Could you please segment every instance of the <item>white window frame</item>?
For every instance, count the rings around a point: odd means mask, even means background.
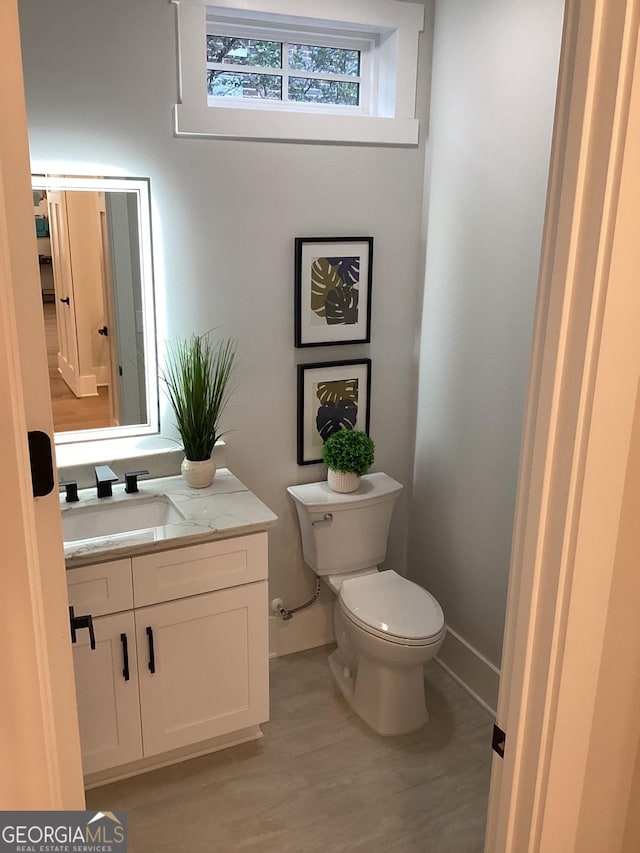
[[[280,0],[170,0],[176,10],[178,33],[178,100],[174,113],[176,135],[269,140],[398,145],[417,145],[419,124],[415,116],[419,33],[423,30],[424,6],[402,0]],[[364,45],[361,56],[365,61],[363,79],[365,92],[357,109],[343,105],[322,105],[261,99],[217,98],[208,95],[206,84],[207,63],[205,46],[207,32],[218,32],[221,25],[241,26],[254,37],[267,37],[276,40],[342,46],[339,42]],[[287,38],[275,38],[278,32],[287,33]]]
[[[378,41],[374,34],[332,35],[291,28],[264,28],[243,23],[224,23],[219,20],[207,22],[207,35],[211,34],[277,42],[282,44],[282,66],[278,68],[206,62],[207,71],[214,66],[218,69],[233,73],[273,74],[282,77],[282,99],[245,99],[207,95],[208,107],[250,108],[319,112],[341,114],[368,115],[373,113],[376,81],[373,72],[372,53],[375,49]],[[287,47],[291,44],[304,44],[316,46],[333,47],[360,52],[360,74],[356,76],[331,73],[304,72],[289,68]],[[358,106],[325,104],[289,100],[286,83],[289,77],[316,78],[320,80],[338,80],[359,85],[359,102]]]

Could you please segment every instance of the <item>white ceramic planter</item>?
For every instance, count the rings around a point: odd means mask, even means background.
[[[360,482],[360,477],[356,474],[333,470],[329,467],[328,472],[328,483],[331,489],[339,493],[347,493],[352,492],[358,489]]]
[[[207,460],[199,461],[193,461],[185,458],[181,465],[181,473],[188,485],[193,488],[205,488],[211,485],[215,475],[216,467],[214,460],[211,458]]]

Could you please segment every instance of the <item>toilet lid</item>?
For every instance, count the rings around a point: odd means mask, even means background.
[[[392,570],[381,572],[345,580],[340,589],[340,601],[346,615],[366,630],[384,637],[409,644],[427,644],[438,639],[444,628],[444,614],[439,604],[431,594],[416,584],[402,577]]]

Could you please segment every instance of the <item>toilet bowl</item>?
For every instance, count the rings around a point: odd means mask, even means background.
[[[384,735],[398,735],[418,729],[428,721],[424,687],[424,664],[437,653],[445,637],[444,615],[437,601],[424,589],[398,575],[395,571],[389,570],[345,581],[342,585],[334,606],[334,626],[338,648],[329,656],[329,664],[336,683],[344,696],[359,716],[377,732]]]
[[[315,483],[289,487],[288,491],[294,500],[300,523],[305,561],[323,579],[336,595],[334,622],[337,648],[329,657],[330,670],[344,698],[365,722],[381,735],[400,735],[420,728],[428,719],[424,688],[424,664],[438,652],[445,635],[444,615],[439,604],[429,592],[391,570],[378,571],[378,565],[385,558],[388,532],[394,505],[403,486],[382,473],[363,476],[359,490],[345,495],[332,492],[326,483]]]

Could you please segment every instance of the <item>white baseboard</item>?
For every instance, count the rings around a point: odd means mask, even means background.
[[[77,377],[77,388],[76,395],[80,397],[97,396],[98,394],[95,374],[85,374]]]
[[[447,633],[443,644],[435,659],[482,707],[495,717],[496,713],[500,674],[500,670],[447,625]]]
[[[77,370],[58,353],[57,365],[58,371],[65,382],[76,397],[97,396],[98,394],[95,373],[82,375],[78,374]]]
[[[71,365],[58,353],[57,367],[60,375],[63,380],[74,394],[78,396],[77,392],[78,388],[77,374],[72,365]]]
[[[94,366],[94,371],[96,378],[96,382],[97,386],[106,386],[110,384],[110,368],[105,365]]]
[[[270,615],[269,623],[270,657],[278,657],[328,644],[335,641],[333,626],[333,601],[324,602],[318,601],[309,608],[293,616],[290,620],[284,621],[278,616]]]

